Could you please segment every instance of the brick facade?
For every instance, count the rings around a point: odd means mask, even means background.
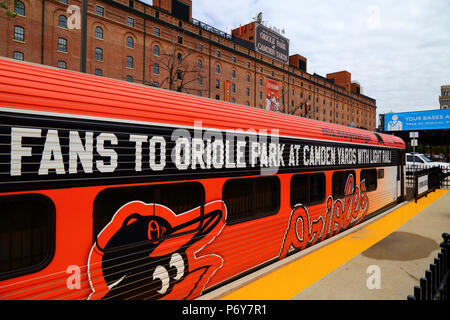
[[[188,17],[179,16],[185,11],[177,12],[178,18],[172,14],[171,0],[155,0],[152,7],[139,1],[119,0],[89,0],[87,26],[87,72],[112,78],[126,80],[221,100],[225,100],[225,84],[228,80],[230,84],[229,100],[235,103],[260,108],[265,108],[266,78],[278,81],[280,85],[280,109],[285,112],[318,120],[346,125],[353,123],[358,127],[375,130],[376,116],[376,101],[357,92],[359,84],[351,83],[351,74],[346,71],[330,74],[324,77],[307,73],[307,59],[299,54],[292,54],[288,65],[255,52],[249,45],[253,22],[247,25],[247,41],[237,34],[238,29],[233,30],[231,35],[192,19],[192,1],[182,0],[187,6]],[[14,52],[22,53],[24,60],[56,67],[65,67],[72,70],[80,71],[80,58],[81,30],[70,28],[70,19],[77,16],[66,12],[69,5],[82,6],[81,0],[21,0],[25,8],[25,15],[12,18],[1,12],[0,17],[0,37],[0,56],[14,57]],[[24,29],[24,41],[14,40],[15,25]],[[69,27],[59,26],[60,16],[65,16]],[[59,39],[67,44],[63,51],[58,45]],[[8,0],[9,7],[14,9],[13,0]],[[96,50],[101,50],[102,56],[96,58]]]

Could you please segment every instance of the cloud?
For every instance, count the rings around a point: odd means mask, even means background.
[[[286,37],[290,39],[290,54],[298,53],[308,58],[308,72],[323,74],[344,70],[352,72],[352,79],[360,82],[365,94],[376,99],[378,108],[377,112],[426,110],[439,108],[440,85],[450,84],[450,20],[448,16],[450,0],[417,0],[413,1],[365,0],[361,1],[347,0],[336,1],[332,0],[286,0],[282,1],[264,0],[233,0],[227,1],[193,0],[193,17],[228,33],[231,29],[250,22],[259,12],[263,12],[263,20],[286,31]]]

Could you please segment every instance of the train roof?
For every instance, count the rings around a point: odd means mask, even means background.
[[[352,143],[405,149],[405,142],[398,137],[310,119],[230,103],[147,86],[93,75],[12,60],[0,57],[0,107],[18,110],[24,110],[112,119],[118,119],[143,123],[158,123],[179,126],[193,127],[200,120],[203,128],[228,129],[278,130],[280,136],[335,142]]]

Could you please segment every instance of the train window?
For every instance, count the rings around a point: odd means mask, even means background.
[[[277,176],[241,179],[232,179],[227,181],[223,188],[223,199],[227,208],[227,224],[229,225],[276,214],[280,207],[280,182]]]
[[[53,202],[48,198],[42,195],[34,194],[27,195],[7,196],[0,197],[0,280],[6,279],[39,271],[49,264],[54,254],[55,242],[55,208]]]
[[[166,206],[177,215],[201,206],[205,205],[205,195],[203,185],[197,182],[188,182],[186,183],[178,183],[155,185],[128,187],[110,188],[104,190],[98,194],[94,202],[93,215],[93,237],[94,242],[100,232],[112,219],[115,213],[123,206],[128,203],[135,201],[140,201],[146,204],[158,204]],[[192,225],[192,231],[198,228],[199,223]]]
[[[384,144],[384,141],[380,135],[376,133],[373,134],[375,135],[377,139],[380,144]]]
[[[323,202],[325,197],[325,175],[322,173],[318,174],[314,174],[294,175],[291,180],[291,199],[290,197],[291,208],[298,204],[309,205]]]
[[[360,176],[360,181],[361,181],[365,180],[365,184],[367,192],[374,191],[377,189],[377,169],[369,169],[367,170],[362,170]]]
[[[354,182],[353,186],[355,186],[355,182],[356,176],[355,171],[351,170],[349,171],[338,171],[333,173],[332,182],[332,195],[334,199],[339,198],[345,196],[345,188],[347,181],[348,177],[351,175],[353,176]]]

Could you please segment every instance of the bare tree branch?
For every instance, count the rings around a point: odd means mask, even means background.
[[[196,89],[194,88],[189,88],[188,85],[196,81],[201,77],[201,81],[207,77],[202,75],[202,70],[198,68],[197,63],[190,63],[189,59],[195,52],[194,50],[183,47],[179,48],[178,44],[173,42],[171,47],[160,54],[159,62],[160,68],[164,73],[164,77],[160,84],[161,87],[165,86],[170,90],[174,90],[182,92],[187,92]]]

